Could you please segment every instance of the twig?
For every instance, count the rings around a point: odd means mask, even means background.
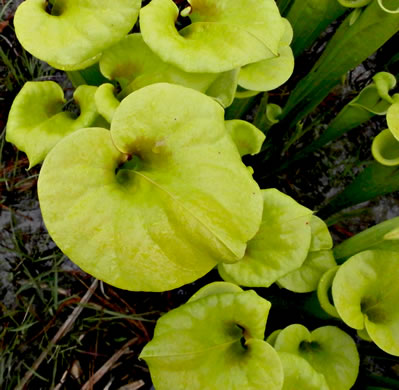
[[[119,359],[123,355],[126,353],[130,346],[136,343],[139,338],[135,337],[123,345],[123,347],[119,350],[109,359],[106,362],[94,375],[90,377],[88,381],[82,386],[81,390],[87,390],[91,389],[94,385],[96,383],[106,374]]]
[[[80,304],[76,307],[56,334],[49,343],[46,349],[44,350],[33,364],[30,370],[26,372],[23,378],[19,384],[13,390],[23,390],[31,378],[34,373],[39,367],[46,357],[57,343],[65,334],[69,332],[77,318],[78,318],[84,307],[83,305],[87,303],[90,299],[98,285],[98,281],[99,280],[95,279],[90,287],[83,297],[80,301]]]

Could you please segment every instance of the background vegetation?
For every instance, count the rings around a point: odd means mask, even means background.
[[[184,303],[200,286],[219,278],[216,272],[212,272],[204,278],[183,288],[163,293],[136,293],[124,291],[96,281],[75,266],[60,252],[47,233],[42,221],[38,204],[36,186],[39,166],[27,172],[28,160],[24,154],[5,141],[5,127],[8,111],[15,96],[26,81],[36,80],[54,80],[61,84],[67,93],[73,90],[63,73],[50,68],[24,51],[15,38],[13,26],[13,14],[19,2],[1,0],[0,9],[0,279],[0,389],[28,388],[35,389],[118,389],[123,390],[150,389],[152,385],[145,363],[137,359],[142,347],[151,339],[154,324],[161,314]],[[309,208],[318,208],[354,178],[371,160],[370,148],[372,139],[384,126],[383,120],[377,118],[298,163],[290,169],[271,176],[268,166],[258,159],[249,161],[255,168],[261,188],[276,187]],[[387,62],[395,48],[399,47],[399,37],[394,37],[375,55],[348,75],[304,125],[312,130],[286,153],[287,157],[325,127],[329,120],[368,83],[376,71],[387,70],[399,75],[399,69]],[[272,302],[272,315],[268,323],[267,333],[294,323],[301,323],[311,329],[327,324],[322,314],[314,310],[314,294],[296,294],[273,287],[268,289],[257,289],[258,293]],[[336,243],[374,224],[399,215],[399,200],[396,193],[359,206],[328,221]],[[399,358],[390,357],[375,346],[362,341],[352,332],[362,358],[359,378],[355,388],[362,389],[374,385],[390,389],[399,389]],[[287,84],[270,94],[270,102],[283,104],[297,80],[307,73],[334,30],[334,24],[297,63],[295,74]],[[252,109],[247,115],[247,120],[254,120]],[[331,324],[340,326],[339,322],[330,319]],[[257,99],[254,108],[260,103]]]

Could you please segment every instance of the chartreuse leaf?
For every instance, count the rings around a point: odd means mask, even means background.
[[[370,250],[356,254],[341,265],[334,279],[332,289],[335,306],[342,320],[351,327],[360,330],[364,328],[376,345],[386,352],[399,357],[399,313],[397,309],[397,303],[399,299],[399,287],[398,283],[399,273],[399,261],[398,252],[378,250]]]
[[[299,390],[303,389],[310,390],[330,390],[323,374],[319,373],[303,358],[291,353],[279,352],[278,354],[282,364],[284,373],[284,382],[282,390]]]
[[[278,50],[278,57],[270,58],[246,65],[240,69],[238,82],[241,87],[253,91],[269,91],[277,88],[286,82],[292,74],[294,69],[294,57],[291,49],[289,46],[292,40],[293,31],[291,26],[287,19],[281,19],[284,21],[285,31],[280,42]]]
[[[386,114],[389,107],[390,107],[390,103],[384,99],[382,99],[377,88],[375,84],[371,84],[366,87],[350,102],[344,108],[339,114],[340,115],[345,114],[346,118],[345,118],[352,129],[354,126],[351,126],[351,119],[357,119],[362,119],[363,122],[369,119],[375,115],[382,115]],[[355,125],[358,126],[361,122],[357,120]],[[360,109],[360,113],[356,111]],[[361,111],[365,111],[364,113]]]
[[[257,114],[254,119],[254,124],[263,131],[266,136],[272,126],[279,122],[279,117],[282,112],[282,108],[279,105],[271,103],[267,103],[267,98],[265,94],[264,94],[261,101],[258,109]]]
[[[302,266],[298,269],[286,275],[278,280],[278,284],[282,287],[294,292],[303,293],[314,291],[316,290],[321,277],[328,270],[336,265],[333,255],[331,250],[322,250],[320,251],[310,252]]]
[[[41,82],[27,82],[16,97],[11,108],[8,119],[6,137],[7,141],[13,143],[28,156],[30,168],[43,161],[47,154],[54,146],[58,142],[67,135],[81,128],[92,126],[99,116],[93,99],[97,87],[85,86],[77,87],[73,97],[80,108],[80,114],[77,118],[71,113],[62,110],[65,103],[63,89],[53,81],[43,81]]]
[[[292,74],[294,69],[294,59],[292,51],[289,46],[285,46],[279,49],[279,56],[277,57],[264,60],[244,66],[240,71],[239,78],[239,85],[244,88],[257,92],[264,91],[269,91],[278,88],[288,80]]]
[[[235,97],[236,92],[238,84],[239,69],[233,69],[233,70],[220,73],[216,79],[209,85],[205,92],[208,96],[212,97],[221,104],[224,108],[228,107],[232,104]]]
[[[378,72],[373,78],[373,83],[363,89],[348,105],[348,110],[350,110],[347,115],[348,116],[354,108],[359,108],[375,115],[385,115],[393,102],[392,98],[388,92],[396,86],[396,79],[392,74],[385,72]],[[355,113],[351,114],[356,117]]]
[[[46,158],[39,180],[39,195],[44,221],[54,240],[69,257],[86,271],[113,285],[130,290],[159,291],[171,289],[195,280],[206,273],[220,261],[234,262],[243,257],[247,241],[253,237],[259,228],[263,205],[261,192],[241,159],[236,147],[225,128],[224,111],[214,100],[196,91],[179,86],[167,84],[157,84],[140,89],[123,100],[114,115],[110,132],[99,129],[84,129],[66,138]]]
[[[278,329],[274,331],[266,338],[266,340],[267,342],[274,347],[274,345],[278,335],[282,330],[283,329]]]
[[[340,317],[336,309],[331,300],[331,289],[334,278],[340,266],[336,266],[331,268],[323,274],[319,281],[317,289],[317,297],[319,302],[322,309],[331,316],[336,318],[340,318]]]
[[[311,244],[306,259],[300,268],[289,273],[278,280],[279,285],[291,291],[302,293],[314,291],[316,290],[320,279],[325,272],[336,265],[331,249],[333,245],[332,239],[326,224],[319,218],[313,215],[310,221],[312,235]]]
[[[331,326],[322,327],[310,332],[304,326],[297,324],[289,326],[281,331],[275,342],[275,347],[276,351],[289,353],[300,357],[306,360],[318,373],[323,374],[330,389],[349,390],[355,382],[358,374],[359,366],[359,357],[355,343],[351,337],[337,327]]]
[[[268,287],[284,275],[300,267],[305,260],[310,246],[311,236],[310,220],[312,215],[312,211],[302,206],[290,197],[274,189],[262,190],[264,204],[262,222],[259,230],[254,238],[248,242],[244,258],[235,264],[219,264],[218,269],[223,279],[243,286],[262,287]]]
[[[388,72],[378,72],[373,78],[374,83],[376,86],[380,97],[390,103],[393,103],[393,98],[390,96],[389,91],[396,87],[397,83],[396,77],[392,74]]]
[[[372,340],[369,335],[366,329],[364,327],[363,329],[357,330],[357,335],[362,339],[365,341],[372,342]]]
[[[261,93],[261,91],[252,91],[246,90],[238,85],[235,95],[235,98],[238,99],[248,99],[252,97],[254,97]]]
[[[117,42],[131,30],[137,19],[141,4],[141,0],[59,0],[54,3],[51,16],[46,10],[47,2],[43,0],[27,0],[20,5],[15,14],[14,22],[17,38],[24,48],[36,57],[59,69],[68,70],[83,69],[97,62],[103,50]]]
[[[258,129],[250,123],[242,120],[229,120],[225,121],[225,125],[228,132],[235,143],[241,156],[248,155],[258,154],[265,139],[265,135]]]
[[[114,114],[116,110],[119,106],[120,102],[115,95],[115,89],[113,85],[108,83],[106,83],[99,86],[95,94],[95,103],[98,111],[110,124]]]
[[[179,13],[178,8],[172,0],[154,0],[140,10],[140,26],[144,41],[160,57],[167,63],[171,63],[188,72],[205,72],[216,73],[228,71],[250,63],[277,56],[279,44],[285,27],[274,0],[190,0],[191,12],[189,16],[192,23],[178,32],[175,23]]]
[[[180,85],[192,88],[209,95],[217,100],[225,107],[229,106],[233,100],[237,85],[238,70],[231,70],[220,74],[216,73],[188,73],[171,64],[167,64],[150,49],[143,40],[141,34],[132,34],[127,36],[115,45],[105,51],[100,61],[100,68],[103,74],[109,79],[118,81],[122,88],[121,97],[125,97],[132,92],[148,85],[161,82],[166,82]]]
[[[265,118],[271,128],[271,126],[279,122],[279,117],[282,113],[282,109],[279,105],[272,103],[266,105],[266,114]]]
[[[331,235],[326,224],[323,220],[313,214],[310,222],[312,234],[312,238],[310,247],[309,251],[312,252],[331,249],[333,245],[333,243]]]
[[[374,158],[381,164],[387,166],[395,166],[399,165],[399,142],[394,136],[392,132],[388,129],[384,130],[375,137],[372,144],[372,153]]]
[[[212,295],[226,293],[238,293],[244,291],[240,287],[235,284],[230,283],[226,282],[213,282],[203,287],[194,294],[187,302],[192,302],[199,299]]]
[[[239,390],[243,389],[252,390],[265,389],[278,390],[282,388],[283,376],[282,367],[276,351],[267,342],[263,341],[265,327],[270,307],[270,303],[257,295],[254,291],[220,292],[221,286],[215,294],[209,294],[209,289],[205,294],[197,293],[197,298],[169,312],[158,320],[152,341],[145,346],[140,356],[146,361],[149,367],[153,383],[157,390],[213,390],[220,389]]]
[[[389,130],[391,131],[393,136],[399,141],[399,94],[394,94],[393,99],[394,103],[388,109],[386,118],[387,120]]]
[[[136,79],[141,77],[145,74],[152,76],[154,83],[158,82],[157,77],[157,72],[162,74],[169,66],[153,53],[144,42],[140,34],[136,33],[128,35],[111,47],[104,51],[99,63],[102,74],[110,80],[116,80],[120,85],[122,89],[126,88]],[[130,88],[132,93],[134,89],[133,86]]]
[[[130,154],[139,154],[144,163],[147,156],[159,163],[158,170],[148,171],[149,176],[160,185],[164,184],[171,194],[179,194],[178,200],[182,201],[185,196],[190,200],[187,206],[194,215],[198,211],[197,218],[203,219],[213,226],[211,230],[218,238],[215,242],[222,242],[222,261],[235,262],[242,258],[248,240],[254,237],[259,228],[263,206],[262,195],[258,186],[239,158],[236,146],[226,130],[223,109],[212,99],[194,90],[169,84],[157,84],[136,92],[134,98],[125,98],[118,109],[111,125],[113,141],[121,151]],[[196,158],[203,163],[205,168],[213,171],[203,175],[199,169]],[[225,183],[228,179],[232,188],[236,188],[234,195],[227,194]],[[210,215],[216,215],[223,209],[223,217],[212,219]],[[169,179],[175,176],[183,179],[176,182]],[[237,204],[245,204],[241,211],[237,211]],[[189,186],[199,187],[195,194]],[[204,202],[206,211],[202,209],[199,200]],[[160,102],[159,106],[154,109],[154,102]],[[131,127],[138,129],[134,132],[130,131]],[[221,197],[215,202],[216,195]],[[236,176],[233,181],[230,175]],[[169,164],[161,160],[166,159]],[[187,103],[182,104],[185,98]]]

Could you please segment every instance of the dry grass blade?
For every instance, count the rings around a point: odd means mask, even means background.
[[[145,385],[144,381],[140,380],[123,386],[118,389],[119,390],[137,390],[141,388],[141,387]]]
[[[61,328],[60,328],[47,347],[41,354],[33,364],[30,370],[26,372],[20,383],[16,386],[14,390],[23,390],[33,375],[37,370],[46,357],[57,343],[72,327],[74,323],[81,313],[83,309],[83,305],[87,303],[90,299],[98,285],[98,281],[99,280],[95,279],[88,290],[80,301],[80,304],[75,308],[71,314],[67,319]]]
[[[122,356],[128,351],[129,347],[136,343],[139,338],[135,337],[124,344],[122,348],[115,353],[111,358],[107,360],[105,364],[82,386],[81,390],[91,390],[95,383],[96,383],[108,372],[119,359]]]

